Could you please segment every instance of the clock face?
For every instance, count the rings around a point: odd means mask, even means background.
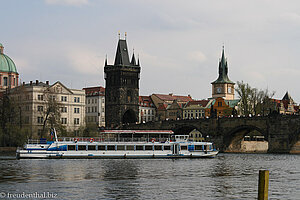
[[[228,87],[228,93],[232,93],[232,88],[230,87]]]
[[[222,90],[219,86],[217,89],[217,93],[221,93]]]

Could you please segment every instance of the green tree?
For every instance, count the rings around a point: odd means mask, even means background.
[[[239,96],[240,100],[239,107],[240,112],[242,115],[249,116],[249,114],[254,115],[266,115],[270,113],[270,109],[272,111],[276,109],[275,105],[272,100],[273,96],[274,96],[275,92],[271,92],[270,93],[268,89],[263,90],[259,90],[256,88],[252,88],[249,84],[242,81],[243,82],[237,82],[237,84],[236,91]]]

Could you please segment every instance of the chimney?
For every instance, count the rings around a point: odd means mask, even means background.
[[[49,85],[49,81],[46,81],[46,84]]]
[[[30,85],[32,85],[32,81],[30,81]]]
[[[23,87],[25,84],[25,82],[23,82]]]
[[[37,79],[36,81],[36,85],[38,85],[39,81]]]
[[[173,96],[173,93],[169,93],[170,96]]]

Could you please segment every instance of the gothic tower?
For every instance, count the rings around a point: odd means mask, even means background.
[[[222,56],[219,62],[219,76],[217,80],[211,83],[212,85],[212,98],[216,98],[221,97],[225,99],[226,100],[233,100],[234,98],[234,87],[235,83],[231,81],[228,77],[228,70],[227,59],[225,58],[224,47],[223,45],[223,47]]]
[[[115,128],[127,123],[134,123],[138,121],[139,105],[139,86],[140,72],[139,59],[136,63],[135,57],[133,52],[131,62],[129,59],[128,49],[127,46],[126,39],[119,39],[117,48],[116,53],[114,65],[107,65],[107,58],[105,61],[105,65],[104,69],[105,75],[105,85],[106,89],[105,94],[105,122],[107,128]]]

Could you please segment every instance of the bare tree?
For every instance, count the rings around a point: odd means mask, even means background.
[[[43,108],[41,108],[39,112],[43,117],[43,126],[42,133],[41,137],[43,137],[46,131],[46,129],[55,127],[61,130],[62,126],[60,119],[61,115],[60,104],[57,100],[57,96],[55,92],[50,88],[46,88],[43,93],[43,97],[45,102]]]

